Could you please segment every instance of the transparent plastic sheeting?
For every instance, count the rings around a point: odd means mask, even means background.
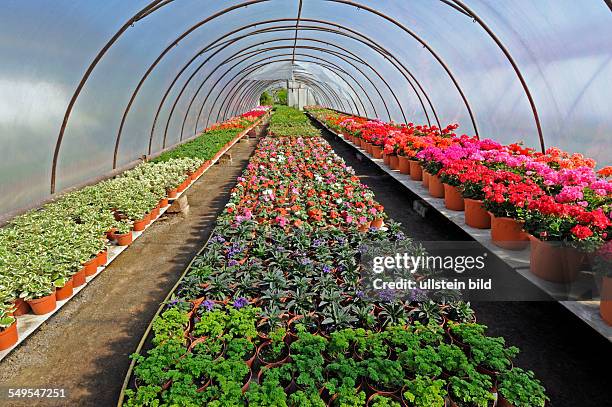
[[[364,1],[294,0],[208,1],[203,0],[105,1],[22,1],[3,2],[0,18],[0,138],[0,215],[50,196],[54,151],[70,99],[94,58],[127,21],[154,2],[158,6],[126,29],[94,65],[69,115],[57,157],[56,192],[104,174],[139,158],[175,144],[216,121],[256,105],[258,96],[251,91],[277,86],[293,71],[295,78],[319,93],[321,102],[345,107],[351,112],[387,120],[440,123],[460,122],[463,133],[475,134],[468,104],[480,135],[507,143],[523,139],[528,146],[541,148],[531,104],[509,58],[480,23],[485,23],[514,62],[532,96],[546,147],[553,146],[590,155],[603,165],[611,163],[610,136],[612,132],[612,12],[604,0],[517,0],[510,2],[475,0]],[[129,113],[124,113],[132,95],[146,71],[150,71],[133,100]],[[167,47],[189,30],[187,35],[158,59]],[[119,144],[116,140],[125,115]],[[207,19],[206,23],[190,30],[196,24]]]

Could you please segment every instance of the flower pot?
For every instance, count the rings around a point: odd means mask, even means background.
[[[27,301],[31,308],[34,314],[39,315],[47,314],[55,310],[56,306],[56,296],[54,291],[53,293],[44,297],[39,298],[30,300]]]
[[[76,273],[72,276],[73,286],[74,287],[78,287],[85,284],[86,282],[86,278],[87,274],[86,273],[86,269],[83,267]]]
[[[529,239],[528,234],[523,231],[521,223],[512,218],[502,217],[497,217],[490,213],[491,219],[491,237],[494,244],[499,247],[511,250],[522,250],[526,248],[529,243]]]
[[[113,237],[116,231],[116,228],[112,228],[106,232],[105,231],[105,235],[108,240],[112,240],[114,239]]]
[[[391,169],[392,170],[397,170],[399,167],[399,159],[397,155],[390,155],[389,158],[389,166]]]
[[[14,303],[15,311],[14,309],[13,316],[16,316],[15,317],[27,314],[30,310],[30,307],[27,302],[22,299],[24,298],[17,298]]]
[[[366,150],[368,154],[372,155],[373,153],[373,145],[371,143],[367,143],[367,147]]]
[[[480,229],[487,229],[491,227],[491,218],[489,214],[486,209],[485,209],[481,200],[476,200],[468,198],[464,198],[465,214],[465,223],[469,226]]]
[[[428,189],[429,183],[429,174],[427,171],[423,170],[422,171],[422,177],[421,175],[422,186]]]
[[[437,198],[445,198],[445,190],[444,185],[438,175],[429,174],[429,178],[428,185],[429,193],[432,197]]]
[[[361,139],[360,142],[360,147],[365,150],[367,150],[367,142],[363,139]]]
[[[382,146],[372,145],[372,154],[375,159],[379,159],[382,158],[383,153],[382,150]]]
[[[443,183],[444,187],[444,191],[445,207],[448,209],[456,211],[464,211],[465,207],[464,204],[464,200],[462,196],[457,187],[446,184]]]
[[[177,197],[178,193],[177,187],[173,189],[169,189],[167,192],[168,199],[175,199]]]
[[[515,406],[505,399],[503,396],[499,395],[496,406],[499,407],[515,407]]]
[[[56,289],[55,296],[57,301],[61,301],[65,300],[69,298],[73,295],[73,278],[70,278],[63,287],[59,288]]]
[[[409,160],[410,162],[410,175],[411,179],[417,181],[422,180],[422,167],[420,166],[418,161],[414,160]]]
[[[106,265],[107,262],[108,264],[108,250],[106,249],[100,252],[99,252],[96,259],[97,259],[97,265],[100,267],[102,267]]]
[[[383,218],[381,216],[380,218],[374,219],[371,223],[371,227],[377,228],[381,228],[383,226],[384,222]]]
[[[385,397],[391,399],[401,405],[402,405],[402,402],[400,398],[392,392],[375,391],[372,395],[367,399],[366,406],[371,406],[375,400],[373,399],[377,396]]]
[[[159,206],[155,206],[157,207],[153,208],[150,214],[150,222],[153,220],[157,219],[157,218],[160,214],[160,208]]]
[[[275,361],[265,361],[263,354],[267,347],[271,346],[271,342],[263,342],[257,349],[257,359],[261,366],[276,367],[281,365],[287,362],[290,356],[289,351],[289,347],[285,344],[285,350],[281,355],[279,360]]]
[[[139,231],[143,231],[147,225],[148,223],[145,216],[145,218],[139,219],[141,220],[134,221],[133,226],[133,230],[137,232]]]
[[[14,323],[4,330],[0,330],[0,351],[8,349],[17,343],[18,339],[17,324],[15,321]]]
[[[133,240],[132,232],[131,231],[125,234],[116,234],[115,237],[116,241],[119,246],[127,246],[131,244]]]
[[[384,164],[389,165],[390,161],[390,156],[387,154],[383,153],[383,160]]]
[[[608,325],[612,326],[612,277],[604,277],[602,281],[601,295],[600,306],[600,314],[602,318]]]
[[[553,282],[562,283],[570,282],[575,280],[578,274],[580,264],[580,260],[572,260],[573,255],[580,258],[580,256],[575,249],[568,247],[564,247],[558,242],[553,243],[541,240],[529,234],[531,244],[530,259],[530,271],[535,275],[545,280]]]
[[[166,198],[164,198],[160,200],[159,207],[161,209],[166,208],[164,207],[168,206],[168,199]]]
[[[83,264],[83,267],[85,271],[86,276],[91,276],[97,273],[98,261],[97,257],[94,257]]]
[[[371,222],[365,222],[367,223],[363,223],[358,226],[358,230],[363,233],[368,232],[371,225]]]
[[[399,162],[398,163],[398,168],[401,174],[404,174],[409,175],[410,173],[410,161],[408,157],[399,155],[398,158]]]

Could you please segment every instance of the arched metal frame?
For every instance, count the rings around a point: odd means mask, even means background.
[[[78,97],[95,68],[115,42],[135,23],[171,3],[175,0],[154,0],[147,5],[125,22],[121,27],[102,48],[96,55],[89,65],[71,97],[64,115],[54,150],[51,173],[51,194],[55,193],[56,186],[57,164],[64,134],[71,114]],[[502,51],[517,75],[530,104],[536,123],[542,151],[546,149],[536,106],[529,89],[518,66],[509,52],[499,39],[480,17],[459,0],[439,0],[444,4],[448,5],[462,14],[470,17],[482,27]],[[378,16],[395,25],[423,45],[445,70],[464,101],[468,110],[476,136],[478,136],[478,130],[475,117],[464,93],[450,69],[437,53],[422,39],[408,28],[398,21],[377,10],[362,4],[347,0],[322,0],[327,2],[346,5]],[[199,27],[210,21],[226,14],[234,10],[257,4],[268,2],[272,0],[250,0],[231,6],[213,14],[193,26],[184,33],[163,52],[157,60],[161,60],[168,51],[184,38]],[[302,1],[300,0],[300,9],[296,26],[296,38],[298,33]]]
[[[364,93],[366,98],[371,104],[373,109],[376,114],[376,109],[369,95],[365,90],[359,81],[358,81],[349,73],[339,66],[325,59],[316,56],[303,54],[311,58],[317,59],[327,64],[333,66],[337,70],[350,77]],[[215,83],[208,93],[202,104],[195,122],[196,123],[194,132],[198,133],[197,132],[197,124],[201,115],[204,106],[213,89],[215,88],[217,83]],[[193,100],[197,97],[198,93],[202,88],[207,79],[205,79],[199,87],[194,95]],[[350,88],[354,91],[354,90],[348,81],[345,81]],[[263,59],[262,61],[267,59],[269,59],[275,56],[270,56]],[[269,51],[269,49],[263,49],[261,53]],[[288,47],[277,47],[277,49],[285,49]],[[217,69],[224,64],[220,64],[220,65],[214,68]],[[275,49],[275,47],[270,47],[270,49]],[[188,115],[186,113],[184,121]],[[326,50],[322,52],[328,52]]]

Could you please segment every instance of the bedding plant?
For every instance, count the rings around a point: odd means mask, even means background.
[[[410,312],[423,306],[412,299],[365,297],[361,283],[360,255],[365,241],[401,242],[408,252],[422,253],[422,247],[404,236],[398,224],[387,218],[372,193],[321,137],[275,136],[262,139],[240,178],[203,251],[197,256],[162,313],[155,318],[151,348],[133,356],[136,362],[124,406],[200,405],[217,406],[352,406],[443,405],[448,397],[461,406],[486,406],[493,398],[493,381],[512,369],[516,349],[486,335],[486,327],[474,324],[470,304],[443,300],[429,304],[426,313]],[[454,345],[445,328],[470,326],[476,339],[463,346]],[[359,227],[372,209],[385,220],[381,226]],[[281,123],[298,116],[299,127],[309,125],[300,112],[292,111],[276,121]],[[479,372],[488,362],[487,355],[494,355],[495,371]],[[252,360],[252,349],[257,349],[258,357]]]

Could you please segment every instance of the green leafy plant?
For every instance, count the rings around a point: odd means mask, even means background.
[[[403,397],[415,407],[445,407],[446,388],[446,381],[439,379],[432,379],[428,377],[417,375],[415,379],[407,382],[404,390]]]
[[[515,368],[502,374],[499,379],[498,390],[501,396],[511,404],[516,407],[544,407],[549,398],[546,396],[544,388],[538,380],[534,378],[534,373],[531,371],[525,371],[519,368]]]

